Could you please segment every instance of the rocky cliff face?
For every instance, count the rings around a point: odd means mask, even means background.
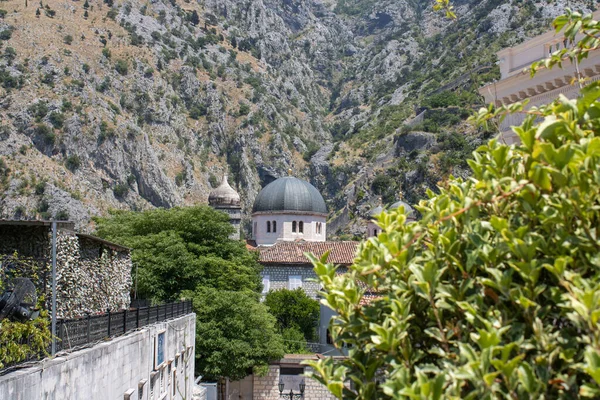
[[[493,52],[546,29],[550,18],[562,12],[565,1],[455,1],[460,20],[453,23],[432,12],[429,0],[207,0],[197,3],[188,0],[120,1],[90,1],[42,0],[39,4],[10,0],[0,2],[0,173],[2,189],[1,216],[8,218],[56,217],[74,219],[81,230],[89,228],[90,217],[116,209],[138,209],[205,203],[210,188],[229,170],[248,210],[262,185],[292,169],[296,175],[310,179],[326,196],[332,213],[331,222],[342,233],[360,234],[364,214],[382,197],[389,202],[401,192],[413,203],[447,173],[464,174],[464,157],[486,134],[464,124],[465,110],[477,103],[476,86],[497,76]],[[437,102],[460,109],[427,114],[410,123],[417,107]],[[588,2],[571,1],[571,7],[589,7]],[[463,73],[477,69],[477,79]]]

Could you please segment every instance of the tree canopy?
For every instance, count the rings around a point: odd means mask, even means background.
[[[482,123],[509,111],[526,114],[522,125],[514,128],[523,143],[512,147],[493,140],[478,149],[469,163],[473,175],[467,179],[452,178],[418,205],[423,220],[405,225],[406,217],[401,210],[385,213],[378,218],[383,233],[361,244],[357,258],[346,274],[337,275],[334,267],[323,260],[312,260],[326,292],[324,302],[339,314],[330,323],[335,345],[351,345],[348,359],[338,360],[330,358],[311,363],[316,375],[338,398],[351,399],[504,399],[600,398],[600,156],[600,83],[592,82],[582,89],[580,97],[571,101],[563,96],[545,107],[526,109],[523,104],[500,108],[483,109],[476,118]],[[597,29],[585,37],[587,49],[599,46],[598,23],[574,13],[557,20],[573,38],[582,25]],[[379,294],[377,299],[361,305],[365,286]],[[587,52],[582,50],[575,57],[585,58]]]
[[[287,353],[306,352],[306,342],[315,342],[317,339],[317,329],[319,321],[320,309],[319,302],[311,298],[300,288],[294,290],[282,289],[268,292],[265,298],[265,304],[271,314],[275,316],[279,329],[282,333],[286,342],[285,344]]]
[[[233,229],[226,214],[218,212],[207,206],[151,210],[142,212],[124,211],[114,211],[110,217],[96,219],[97,227],[96,235],[132,248],[132,261],[137,268],[139,297],[148,297],[154,301],[164,301],[177,299],[183,290],[194,290],[198,285],[231,291],[248,290],[259,293],[261,286],[259,273],[261,268],[256,259],[256,255],[248,252],[243,243],[229,238]]]
[[[196,365],[200,373],[209,378],[214,379],[225,376],[233,380],[241,379],[250,373],[254,367],[266,365],[269,360],[280,359],[284,353],[282,337],[276,333],[275,326],[276,322],[274,317],[268,313],[267,308],[264,304],[257,301],[255,295],[245,292],[235,292],[218,290],[211,288],[202,288],[193,293],[194,307],[196,311]]]
[[[218,212],[207,206],[161,209],[139,212],[113,212],[110,217],[96,219],[98,236],[132,247],[132,261],[138,269],[138,284],[139,296],[151,299],[156,302],[168,301],[184,297],[193,299],[194,309],[196,313],[196,368],[199,373],[210,378],[228,377],[232,379],[241,379],[252,371],[252,367],[267,365],[268,361],[283,357],[282,339],[275,326],[275,318],[269,314],[265,305],[259,302],[259,293],[262,287],[259,274],[261,268],[256,256],[248,251],[242,242],[229,239],[233,229],[226,214]]]

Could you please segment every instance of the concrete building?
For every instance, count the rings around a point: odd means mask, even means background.
[[[529,100],[528,108],[547,104],[551,102],[562,94],[568,98],[575,98],[579,92],[579,86],[571,82],[578,77],[578,70],[581,78],[586,78],[587,82],[600,80],[600,49],[590,52],[588,58],[582,61],[578,67],[567,61],[563,63],[563,68],[543,69],[537,72],[532,79],[528,69],[533,62],[546,58],[552,53],[569,45],[562,35],[558,35],[552,30],[514,47],[501,50],[497,54],[499,60],[501,79],[497,82],[492,83],[480,88],[479,92],[485,99],[486,103],[493,103],[499,106]],[[516,126],[523,122],[524,114],[513,114],[507,116],[500,125],[500,136],[508,145],[519,142],[518,136],[511,130],[511,126]],[[596,11],[593,16],[596,20],[600,18],[600,11]]]
[[[252,238],[258,246],[265,246],[272,245],[279,241],[288,241],[301,240],[313,242],[322,242],[326,240],[326,228],[327,208],[323,198],[317,189],[308,182],[291,176],[277,179],[266,186],[260,191],[254,202],[252,213]]]
[[[241,217],[241,203],[240,196],[228,183],[227,174],[225,174],[221,183],[217,188],[210,192],[208,200],[210,206],[219,211],[224,212],[229,215],[231,223],[235,230],[231,237],[233,239],[238,240],[240,239]]]
[[[69,400],[178,400],[191,399],[194,382],[195,314],[190,313],[178,318],[150,325],[128,334],[108,341],[102,341],[91,347],[45,359],[30,367],[22,369],[0,376],[0,399],[13,400],[40,400],[44,399]]]

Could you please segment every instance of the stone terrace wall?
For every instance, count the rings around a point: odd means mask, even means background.
[[[132,264],[129,251],[118,251],[96,241],[81,237],[69,231],[59,231],[57,237],[57,284],[58,292],[57,301],[59,318],[70,318],[89,313],[105,312],[108,308],[113,311],[128,308],[130,303],[130,291],[132,284],[131,272]]]
[[[302,276],[302,288],[306,293],[309,296],[314,299],[317,299],[317,295],[321,285],[315,281],[317,277],[312,265],[308,263],[303,265],[287,264],[265,264],[260,276],[269,276],[270,286],[270,290],[288,289],[289,283],[289,276]]]
[[[178,400],[191,399],[194,375],[195,314],[191,313],[176,319],[148,326],[138,331],[67,355],[45,360],[33,367],[12,372],[0,377],[0,400],[43,400],[47,399],[74,400],[84,399],[89,400],[142,400],[169,399]],[[165,331],[165,364],[155,371],[154,365],[155,339],[159,333]],[[131,393],[131,397],[126,397],[126,393]]]
[[[254,375],[254,386],[253,399],[258,400],[278,400],[280,399],[278,387],[280,367],[279,365],[270,365],[268,374],[266,376],[262,377]],[[323,385],[316,381],[311,379],[305,378],[305,386],[304,400],[333,400],[336,398]],[[305,367],[305,371],[311,368]]]

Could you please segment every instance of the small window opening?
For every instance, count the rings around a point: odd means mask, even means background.
[[[303,233],[303,221],[300,221],[298,225],[299,231],[301,233]]]
[[[277,226],[276,221],[273,221],[272,224],[272,230],[274,233],[277,232]]]
[[[298,222],[294,221],[292,223],[292,232],[294,232],[295,233],[297,229],[297,223]]]

